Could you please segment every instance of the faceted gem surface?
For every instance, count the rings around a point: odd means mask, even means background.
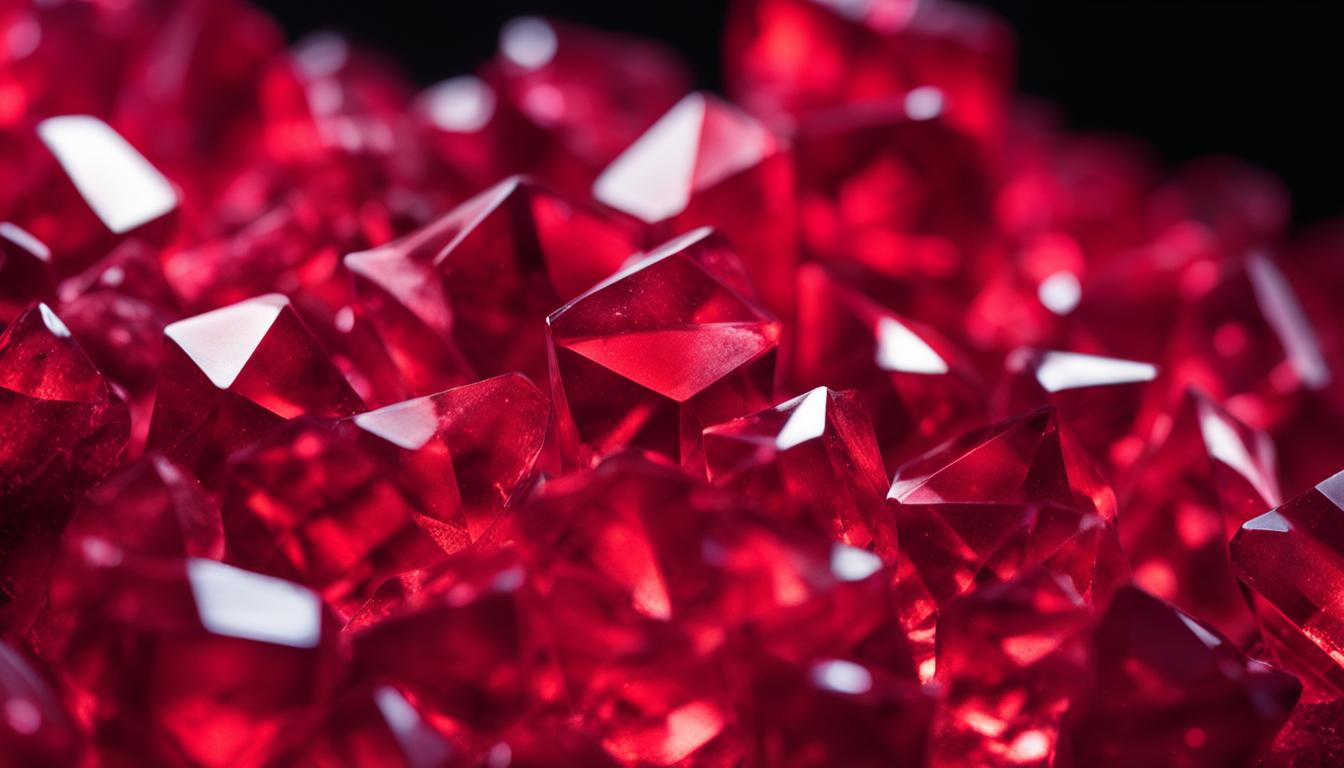
[[[42,650],[55,664],[82,723],[90,731],[99,754],[107,761],[149,759],[169,765],[260,766],[287,742],[300,739],[313,727],[321,704],[332,694],[341,665],[336,623],[315,593],[303,587],[208,560],[138,556],[90,538],[71,551],[77,555],[66,575],[80,585],[48,610],[67,618],[60,633]]]
[[[35,304],[18,317],[0,336],[0,511],[0,633],[21,633],[42,600],[50,555],[81,494],[121,463],[129,436],[129,418],[126,406],[89,361],[57,315],[46,304]]]
[[[1267,436],[1244,425],[1204,396],[1191,391],[1179,402],[1176,411],[1166,418],[1166,433],[1155,432],[1154,441],[1121,492],[1123,518],[1120,533],[1138,585],[1200,617],[1228,636],[1242,641],[1249,639],[1254,628],[1251,614],[1229,565],[1227,545],[1240,524],[1275,506],[1280,501],[1275,472],[1274,447]]]
[[[1040,565],[1069,578],[1072,588],[1090,602],[1101,604],[1129,576],[1114,525],[1114,496],[1059,428],[1054,410],[1046,407],[962,436],[906,464],[897,472],[887,498],[901,544],[895,588],[902,619],[914,640],[924,679],[932,672],[934,624],[940,606],[977,586],[1009,579],[1029,567]]]
[[[798,323],[809,330],[796,339],[791,374],[793,384],[800,387],[831,386],[855,389],[864,395],[888,467],[893,469],[905,460],[970,427],[980,425],[985,397],[982,384],[971,363],[934,329],[903,317],[865,294],[856,283],[819,264],[806,264],[798,270]]]
[[[866,408],[859,393],[819,388],[766,410],[705,429],[704,436],[706,466],[711,482],[749,495],[774,514],[858,548],[875,546],[881,551],[894,555],[894,531],[875,531],[883,504],[886,476]]]
[[[513,177],[489,188],[423,228],[380,249],[348,256],[345,264],[356,277],[356,308],[383,340],[413,395],[423,395],[466,380],[469,369],[486,376],[521,371],[542,382],[546,368],[543,318],[554,309],[614,272],[639,249],[634,231],[601,212],[558,195],[528,178]]]
[[[265,430],[300,415],[345,416],[362,410],[361,402],[284,296],[267,295],[170,324],[165,330],[164,350],[148,444],[195,473],[208,488],[217,489],[226,455],[261,435]]]
[[[1258,750],[1270,741],[1288,716],[1302,689],[1296,679],[1257,660],[1245,658],[1231,642],[1194,618],[1134,587],[1119,590],[1093,634],[1088,689],[1066,716],[1056,764],[1067,766],[1125,766],[1172,764],[1195,766],[1254,765]]]
[[[1014,580],[986,587],[947,604],[939,615],[935,678],[947,690],[934,726],[931,766],[1049,766],[1058,736],[1059,720],[1082,688],[1086,673],[1087,641],[1092,625],[1092,613],[1067,579],[1044,569],[1032,569]]]
[[[50,261],[50,249],[43,243],[21,228],[9,222],[0,222],[0,328],[10,323],[32,303],[38,301],[54,303],[55,291],[55,280]]]
[[[0,712],[5,713],[0,719],[0,764],[9,767],[56,768],[75,765],[80,751],[81,739],[57,690],[20,650],[0,642]]]
[[[1158,372],[1156,366],[1146,363],[1064,351],[1040,350],[1023,348],[1007,356],[1005,373],[995,397],[995,411],[1003,417],[1048,403],[1055,407],[1061,421],[1076,437],[1094,466],[1105,469],[1112,479],[1130,467],[1142,452],[1147,433],[1145,406]]]
[[[711,230],[698,230],[655,249],[651,254],[555,311],[547,320],[550,342],[551,389],[560,448],[569,465],[585,465],[628,446],[651,450],[692,465],[701,461],[701,433],[705,427],[769,406],[773,392],[780,323],[724,281],[716,262],[731,259]]]
[[[1344,573],[1344,538],[1340,537],[1339,521],[1344,519],[1344,477],[1338,474],[1319,483],[1316,487],[1272,510],[1246,521],[1231,543],[1233,570],[1257,597],[1256,608],[1265,641],[1283,665],[1301,676],[1313,697],[1336,696],[1344,689],[1344,672],[1339,661],[1344,653],[1344,617],[1334,596]]]
[[[793,288],[790,277],[796,259],[793,163],[780,139],[767,128],[729,104],[711,95],[697,93],[686,96],[608,166],[592,185],[594,199],[649,225],[651,245],[699,226],[715,226],[738,250],[767,307],[783,316],[788,314]]]

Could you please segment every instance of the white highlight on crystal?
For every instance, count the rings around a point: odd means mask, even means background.
[[[543,67],[553,59],[558,49],[558,38],[553,28],[546,20],[536,17],[520,17],[507,22],[500,33],[500,50],[506,58],[521,67],[534,70]]]
[[[905,109],[907,116],[913,120],[921,121],[933,119],[941,115],[945,108],[945,100],[943,92],[938,88],[931,86],[923,86],[914,89],[907,93],[905,99]]]
[[[1078,388],[1150,381],[1156,378],[1157,368],[1152,364],[1072,352],[1050,351],[1044,354],[1036,370],[1036,380],[1048,392],[1052,393]]]
[[[706,112],[706,103],[702,97],[695,95],[684,98],[619,156],[595,181],[593,191],[595,199],[650,222],[661,221],[685,210],[691,194],[699,145],[699,136]]]
[[[275,321],[282,309],[288,305],[288,299],[280,294],[269,294],[169,324],[164,331],[165,335],[176,343],[219,389],[225,389],[232,385]]]
[[[1247,268],[1256,300],[1283,347],[1289,362],[1307,389],[1316,390],[1325,388],[1331,382],[1331,373],[1311,323],[1303,311],[1287,279],[1273,262],[1262,254],[1257,254],[1248,259]]]
[[[878,344],[876,359],[877,365],[884,370],[909,373],[928,374],[943,374],[949,371],[947,363],[922,339],[894,318],[881,317],[877,326]]]
[[[470,133],[482,130],[493,116],[496,105],[496,97],[492,88],[479,78],[470,75],[452,78],[433,85],[420,96],[422,108],[436,127],[442,130],[463,133]]]
[[[50,332],[59,337],[64,338],[69,338],[71,334],[67,327],[59,317],[44,302],[38,305],[39,312],[44,324]]]
[[[777,435],[775,443],[778,450],[786,450],[807,441],[821,437],[825,430],[828,394],[825,387],[819,387],[803,395],[778,407],[779,410],[794,409],[789,418]]]
[[[422,447],[438,432],[437,414],[431,398],[421,398],[395,404],[357,415],[353,419],[354,423],[362,429],[407,450],[416,450]]]
[[[813,683],[820,688],[845,694],[858,695],[871,690],[873,681],[870,671],[859,665],[845,660],[828,660],[815,663],[811,669],[810,676]]]
[[[832,546],[830,561],[830,569],[833,575],[840,580],[849,582],[860,581],[869,577],[878,571],[882,566],[882,561],[878,556],[870,552],[850,546],[837,543]]]
[[[1066,271],[1060,271],[1049,276],[1038,286],[1038,298],[1042,305],[1055,314],[1063,316],[1068,314],[1074,310],[1080,302],[1082,293],[1081,285],[1078,279],[1073,273]]]
[[[47,245],[33,235],[22,228],[10,222],[0,222],[0,237],[14,243],[43,261],[51,262],[51,252]]]
[[[131,231],[172,211],[178,206],[177,194],[169,181],[115,130],[97,118],[85,114],[50,118],[39,123],[37,130],[40,139],[54,156],[92,211],[113,234],[121,234]]]
[[[300,648],[311,648],[317,645],[321,636],[321,599],[307,588],[279,579],[246,571],[214,561],[192,558],[187,561],[187,574],[201,623],[209,631],[215,634]]]

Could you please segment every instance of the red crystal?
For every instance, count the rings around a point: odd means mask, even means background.
[[[705,429],[704,436],[706,467],[712,483],[750,495],[773,513],[858,548],[874,545],[887,555],[895,554],[894,530],[875,531],[881,512],[887,480],[871,424],[859,393],[819,388],[766,410]]]
[[[1045,408],[966,434],[904,465],[896,474],[887,498],[902,543],[895,587],[903,622],[913,638],[923,678],[931,676],[935,618],[944,603],[976,587],[1009,579],[1037,564],[1069,578],[1073,589],[1092,603],[1103,605],[1111,592],[1129,577],[1114,525],[1114,497],[1059,427],[1055,410]]]
[[[652,245],[698,226],[714,226],[737,248],[767,307],[783,316],[791,309],[793,288],[791,276],[796,257],[792,162],[780,139],[759,123],[726,102],[710,95],[699,93],[687,95],[624,152],[594,181],[593,196],[599,201],[648,225]]]
[[[781,324],[725,282],[717,263],[732,260],[711,230],[699,230],[660,246],[643,259],[552,313],[547,321],[551,348],[551,386],[561,450],[569,465],[590,465],[598,458],[629,446],[651,450],[692,465],[701,462],[701,431],[706,427],[770,405]]]
[[[1344,691],[1344,672],[1338,660],[1344,652],[1344,620],[1334,596],[1344,576],[1344,540],[1340,536],[1337,520],[1344,519],[1344,475],[1337,474],[1280,506],[1245,522],[1231,544],[1232,565],[1237,575],[1258,597],[1255,604],[1265,642],[1279,661],[1302,678],[1312,697],[1335,697]]]
[[[77,764],[81,740],[59,694],[32,663],[18,650],[0,641],[0,714],[0,764],[13,767],[58,768]]]
[[[41,603],[51,551],[81,494],[122,462],[130,428],[127,407],[89,361],[56,314],[43,303],[26,309],[0,336],[0,417],[4,438],[0,445],[0,580],[0,633],[21,633]]]
[[[1067,579],[1043,569],[1030,570],[1015,580],[985,587],[947,604],[938,618],[936,680],[947,689],[935,723],[930,766],[1048,766],[1054,754],[1060,719],[1081,689],[1086,675],[1087,639],[1092,626],[1092,613]]]
[[[363,685],[349,692],[335,702],[316,738],[284,757],[283,764],[298,764],[323,768],[431,768],[457,765],[460,748],[448,736],[437,729],[423,712],[396,687],[388,685]]]
[[[195,473],[212,490],[218,487],[223,464],[229,453],[287,419],[302,415],[343,416],[362,410],[360,401],[283,295],[267,295],[173,323],[165,329],[164,351],[148,444]]]
[[[1088,690],[1066,716],[1056,766],[1129,765],[1254,766],[1256,755],[1286,720],[1302,689],[1295,679],[1262,662],[1244,657],[1233,644],[1203,623],[1131,586],[1119,591],[1093,634]]]
[[[9,222],[0,222],[0,329],[7,325],[32,303],[38,301],[54,303],[55,295],[55,279],[50,262],[51,253],[46,245],[21,228]]]
[[[1174,413],[1163,417],[1163,431],[1155,431],[1154,441],[1121,492],[1123,519],[1120,533],[1138,585],[1203,619],[1231,638],[1245,641],[1253,631],[1252,618],[1229,565],[1227,543],[1242,523],[1279,503],[1273,446],[1267,436],[1243,424],[1205,397],[1192,391],[1180,400]]]

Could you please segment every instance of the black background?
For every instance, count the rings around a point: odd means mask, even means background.
[[[987,3],[1010,21],[1019,34],[1020,89],[1061,104],[1073,127],[1126,133],[1145,138],[1169,163],[1207,153],[1233,153],[1280,174],[1293,192],[1296,222],[1303,225],[1344,211],[1344,0],[1002,0]],[[468,71],[494,51],[499,26],[520,13],[538,13],[654,37],[674,46],[689,58],[703,87],[719,88],[719,43],[725,0],[390,0],[363,2],[314,2],[310,0],[270,0],[261,4],[275,15],[292,38],[322,28],[338,29],[392,54],[418,82],[426,83]]]

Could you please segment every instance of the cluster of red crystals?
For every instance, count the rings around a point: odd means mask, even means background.
[[[509,21],[482,66],[418,90],[389,59],[328,31],[286,45],[277,23],[243,0],[0,3],[0,632],[0,766],[373,766],[393,768],[727,768],[731,766],[1335,766],[1344,752],[1344,474],[1344,326],[1330,296],[1344,287],[1339,223],[1293,238],[1287,190],[1269,174],[1229,158],[1200,159],[1166,176],[1139,142],[1070,132],[1050,109],[1013,95],[1014,36],[990,11],[949,0],[733,0],[725,29],[726,98],[698,90],[679,56],[652,42],[534,16]]]

